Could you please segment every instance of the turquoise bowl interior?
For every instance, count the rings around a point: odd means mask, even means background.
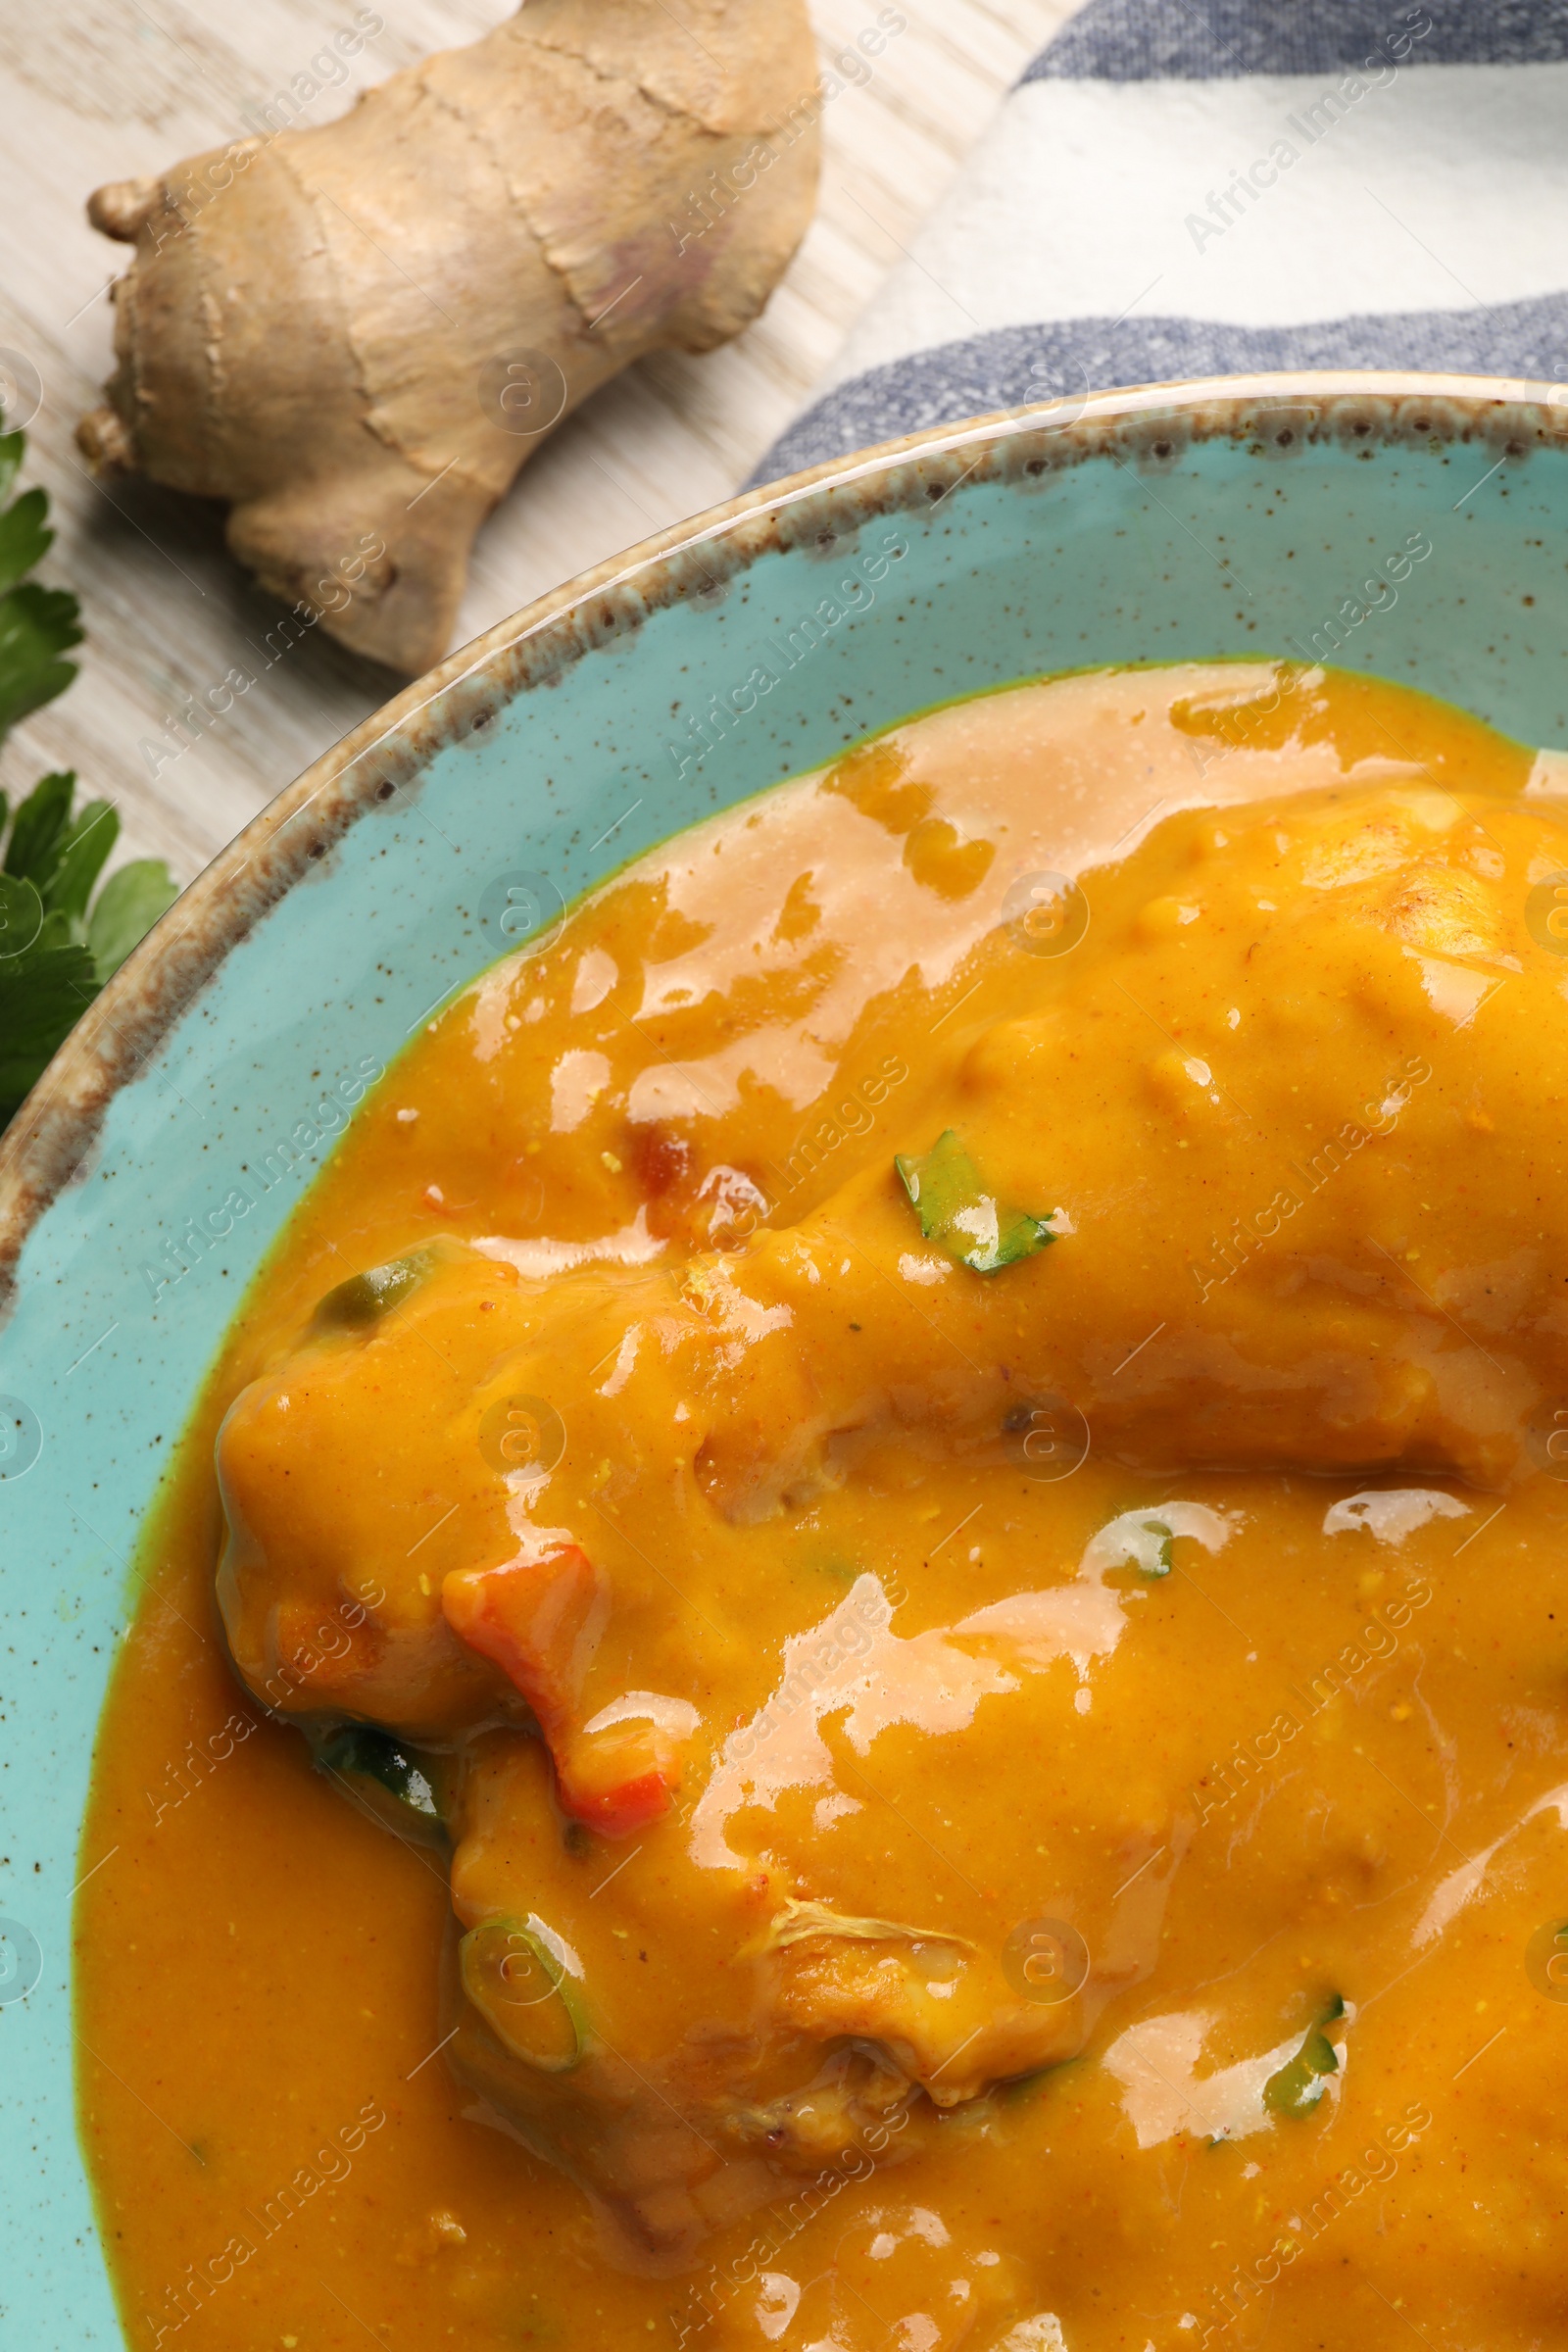
[[[0,1148],[0,1263],[11,1270],[0,1346],[0,2335],[8,2345],[117,2345],[121,2339],[74,2127],[70,1936],[74,1886],[107,1859],[78,1845],[95,1726],[135,1591],[127,1566],[165,1461],[237,1301],[370,1074],[385,1068],[436,1004],[511,946],[519,919],[541,919],[649,846],[915,710],[1032,674],[1092,665],[1229,656],[1327,659],[1434,691],[1533,743],[1568,746],[1568,417],[1550,387],[1464,379],[1310,376],[1244,379],[1111,395],[920,437],[735,503],[569,586],[452,661],[302,778],[195,885],[90,1013]]]

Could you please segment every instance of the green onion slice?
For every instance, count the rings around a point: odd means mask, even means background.
[[[467,1998],[511,2055],[542,2072],[563,2073],[574,2068],[586,2053],[589,2035],[579,1987],[534,1926],[505,1917],[486,1921],[464,1936],[460,1947],[460,1975]]]

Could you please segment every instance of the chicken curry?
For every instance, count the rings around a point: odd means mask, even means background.
[[[1568,2028],[1568,807],[1561,766],[1409,690],[1311,668],[1235,662],[1034,682],[916,719],[648,855],[455,998],[368,1095],[238,1314],[156,1516],[98,1749],[87,1848],[117,1851],[78,1898],[82,2125],[132,2347],[710,2346],[712,2352],[1197,2352],[1201,2345],[1520,2351],[1568,2339],[1568,2142],[1556,2111]]]

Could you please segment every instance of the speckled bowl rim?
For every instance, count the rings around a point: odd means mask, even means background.
[[[1193,443],[1230,440],[1252,451],[1333,440],[1343,445],[1480,444],[1503,460],[1568,441],[1568,387],[1517,379],[1393,371],[1325,370],[1236,375],[1135,387],[1003,412],[859,451],[725,502],[569,580],[469,643],[361,723],[285,789],[209,864],[83,1015],[0,1141],[0,1320],[14,1301],[17,1264],[28,1234],[90,1152],[109,1105],[186,1012],[227,955],[361,816],[395,797],[412,797],[436,754],[485,726],[517,696],[550,683],[591,653],[631,635],[655,612],[710,595],[765,557],[816,544],[881,516],[927,508],[967,486],[1003,482],[1107,457],[1145,473],[1171,468]]]

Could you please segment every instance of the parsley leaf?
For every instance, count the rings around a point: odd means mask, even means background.
[[[53,543],[55,535],[44,523],[48,508],[47,492],[36,487],[17,500],[0,517],[0,590],[11,589],[34,569]]]
[[[41,892],[47,909],[63,911],[76,923],[85,923],[91,892],[120,833],[120,817],[110,803],[99,801],[87,804],[75,817],[68,821],[59,838],[53,869]]]
[[[934,1241],[955,1260],[988,1276],[1044,1249],[1054,1239],[1049,1220],[1002,1203],[984,1183],[971,1156],[955,1130],[948,1129],[925,1155],[896,1157],[895,1166],[926,1240]]]
[[[76,778],[74,772],[54,773],[44,777],[18,809],[4,862],[5,873],[39,882],[52,871],[60,840],[67,827]]]
[[[0,961],[0,1119],[9,1120],[98,990],[96,973],[90,952],[82,945],[38,946],[24,956]]]
[[[47,493],[35,487],[0,511],[0,742],[12,726],[64,691],[77,674],[74,664],[61,658],[82,640],[77,599],[68,591],[47,589],[25,578],[53,543],[54,533],[46,526]],[[0,501],[7,497],[25,453],[25,437],[21,431],[0,436]]]
[[[76,775],[60,771],[43,777],[15,811],[0,867],[0,1128],[9,1120],[99,990],[177,896],[177,887],[161,859],[133,860],[110,878],[92,904],[92,893],[119,835],[120,818],[108,801],[90,802],[74,813]],[[0,510],[0,742],[14,724],[63,692],[77,672],[62,656],[82,639],[77,600],[66,590],[48,590],[24,577],[50,548],[47,494],[35,488]],[[26,446],[21,432],[0,436],[0,502],[7,498]],[[4,836],[9,808],[0,793],[0,834]]]
[[[89,803],[73,815],[75,775],[70,772],[46,776],[16,811],[0,877],[0,1127],[10,1118],[91,1000],[179,894],[163,860],[134,859],[112,876],[90,906],[93,887],[119,834],[119,816],[108,802]]]
[[[147,858],[129,861],[109,878],[100,892],[87,924],[87,938],[100,985],[106,983],[178,896],[178,888],[162,860]]]
[[[47,590],[26,582],[0,598],[0,740],[19,721],[62,694],[76,676],[76,665],[59,657],[82,640],[77,600],[68,592]]]

